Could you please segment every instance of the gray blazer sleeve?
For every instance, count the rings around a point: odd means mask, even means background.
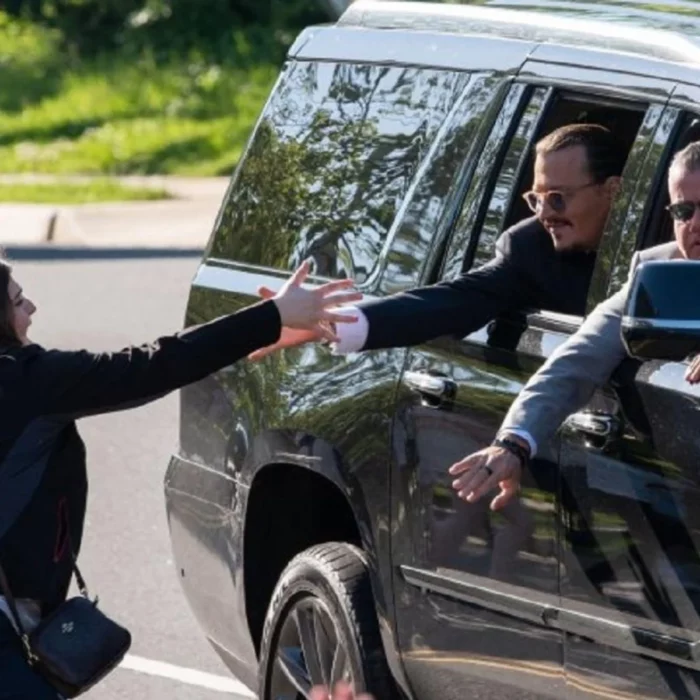
[[[501,426],[501,431],[526,431],[534,440],[538,447],[547,443],[553,436],[567,417],[585,405],[591,398],[596,390],[605,383],[626,355],[621,335],[621,321],[629,287],[629,279],[627,284],[617,293],[597,306],[586,319],[578,331],[557,349],[531,378],[511,406]],[[639,259],[635,253],[630,270],[630,279]]]

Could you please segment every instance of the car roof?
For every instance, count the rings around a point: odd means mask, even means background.
[[[470,35],[493,36],[543,43],[589,47],[635,54],[641,57],[700,65],[700,3],[696,0],[662,0],[657,4],[638,2],[634,0],[615,0],[603,2],[590,2],[570,0],[500,0],[449,2],[400,2],[388,0],[356,0],[338,20],[337,26],[403,30]]]

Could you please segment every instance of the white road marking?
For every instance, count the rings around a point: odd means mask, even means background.
[[[120,665],[121,668],[147,674],[166,678],[216,691],[225,692],[247,697],[255,697],[247,687],[235,679],[203,672],[158,661],[151,660],[136,656],[127,654]]]

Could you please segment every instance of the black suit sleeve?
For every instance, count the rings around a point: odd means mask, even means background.
[[[72,417],[113,411],[145,403],[200,379],[237,361],[256,349],[275,343],[280,336],[281,325],[278,309],[273,301],[265,301],[207,323],[192,327],[142,346],[133,346],[111,353],[49,350],[35,354],[25,365],[26,396],[34,408],[33,413],[40,415],[68,415]]]
[[[369,321],[368,337],[363,350],[416,345],[446,335],[464,336],[479,329],[505,311],[515,306],[519,308],[529,305],[529,296],[522,271],[514,259],[511,248],[511,235],[506,231],[498,239],[496,256],[485,265],[462,274],[454,280],[411,290],[383,299],[359,305]]]

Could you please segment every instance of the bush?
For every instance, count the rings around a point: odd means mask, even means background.
[[[0,112],[0,172],[88,173],[122,174],[141,173],[229,174],[234,166],[278,72],[278,65],[260,62],[241,69],[233,58],[221,63],[210,63],[193,51],[189,56],[173,58],[165,63],[146,56],[136,61],[116,55],[82,61],[55,77],[56,85],[20,112]],[[16,95],[22,88],[15,83],[12,87]]]
[[[94,55],[119,46],[138,53],[146,47],[159,51],[174,52],[188,51],[194,46],[220,56],[221,48],[225,50],[232,32],[244,28],[264,28],[265,34],[277,37],[278,55],[269,57],[279,59],[290,37],[306,25],[327,20],[328,16],[319,0],[192,0],[9,0],[10,12],[41,23],[46,26],[60,31],[68,46],[82,55]]]
[[[58,31],[39,26],[27,21],[18,20],[0,10],[0,111],[12,112],[21,110],[55,88],[55,82],[61,36]]]
[[[230,174],[279,70],[283,55],[303,24],[324,18],[312,0],[160,0],[10,0],[15,16],[0,12],[0,172],[89,173],[117,174],[136,173]]]

